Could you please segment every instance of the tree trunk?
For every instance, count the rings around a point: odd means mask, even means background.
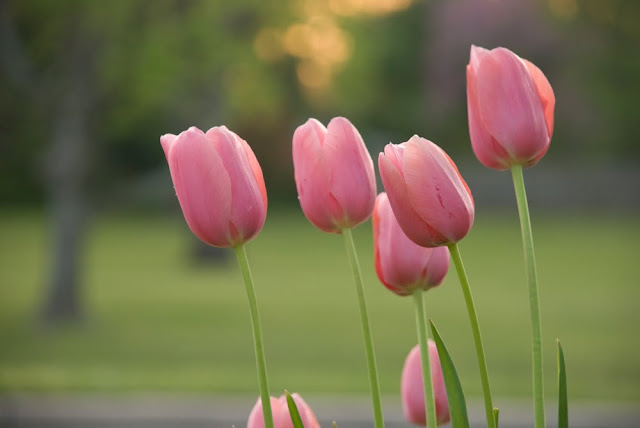
[[[78,321],[83,316],[81,290],[84,241],[87,224],[88,206],[85,187],[88,177],[90,157],[89,146],[91,139],[91,112],[94,102],[94,50],[80,32],[71,30],[68,55],[65,59],[64,74],[60,82],[58,101],[53,103],[51,147],[46,160],[46,173],[49,198],[51,245],[51,263],[46,293],[41,312],[41,321],[47,324]]]

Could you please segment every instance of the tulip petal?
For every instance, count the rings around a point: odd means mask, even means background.
[[[418,245],[408,238],[399,225],[393,212],[386,193],[382,193],[377,197],[374,212],[374,241],[376,269],[378,276],[386,287],[395,293],[402,296],[411,295],[416,288],[428,289],[438,285],[442,282],[449,266],[448,251],[447,247],[437,248],[426,248]]]
[[[302,398],[299,394],[293,392],[292,397],[300,413],[301,419],[305,428],[320,428],[320,425],[311,409],[308,405]]]
[[[306,217],[317,227],[326,232],[336,232],[340,230],[333,221],[332,212],[337,211],[335,198],[331,196],[329,185],[330,179],[330,169],[322,151],[322,147],[327,131],[321,123],[314,119],[310,119],[304,124],[297,128],[294,134],[292,150],[294,165],[294,173],[299,200]]]
[[[426,425],[425,399],[423,375],[420,354],[420,349],[417,344],[410,352],[405,361],[402,373],[401,388],[401,394],[404,414],[406,419],[410,422],[417,425]],[[438,354],[435,343],[430,339],[428,342],[428,348],[436,412],[436,416],[438,424],[443,424],[448,422],[450,417],[444,380]]]
[[[208,244],[218,246],[226,246],[228,242],[227,237],[228,226],[231,210],[231,184],[229,176],[220,157],[213,146],[202,131],[193,127],[180,134],[173,142],[168,153],[168,161],[177,196],[187,223],[194,234]]]
[[[477,63],[472,68],[472,64],[478,62],[477,55],[473,55],[472,49],[472,59],[466,70],[467,78],[467,106],[470,138],[473,151],[480,162],[487,167],[499,170],[509,169],[509,155],[503,147],[488,133],[483,124],[479,115],[478,98],[476,83],[475,69],[477,69]]]
[[[223,126],[210,129],[206,134],[211,144],[220,157],[229,176],[231,184],[231,205],[229,223],[229,240],[232,245],[249,240],[262,228],[266,217],[266,213],[262,190],[255,179],[255,175],[240,138]]]
[[[381,178],[392,208],[398,222],[405,234],[418,245],[425,246],[430,246],[432,231],[430,227],[415,211],[409,200],[408,190],[403,177],[402,170],[393,162],[394,158],[394,145],[390,144],[385,147],[385,151],[379,155],[378,161]]]
[[[425,139],[415,136],[407,143],[403,160],[403,170],[406,183],[408,198],[417,214],[429,225],[432,230],[433,246],[443,245],[449,242],[456,242],[466,235],[473,223],[473,203],[467,188],[457,171],[452,166],[450,159],[440,147]]]
[[[534,82],[537,92],[542,104],[548,129],[548,132],[550,139],[553,133],[554,123],[555,96],[551,86],[545,75],[543,73],[536,65],[527,60],[523,59],[524,62]]]
[[[442,283],[448,271],[450,262],[450,257],[449,250],[446,246],[431,248],[425,266],[425,270],[423,273],[423,282],[428,285],[428,288],[436,287]]]
[[[512,52],[503,48],[493,49],[490,54],[483,57],[478,67],[476,81],[478,108],[479,115],[488,132],[493,136],[510,155],[511,159],[516,163],[529,160],[545,149],[549,141],[548,129],[544,111],[533,80],[524,62]]]
[[[247,428],[265,428],[263,411],[261,398],[259,398],[253,408],[249,416],[247,423]],[[287,420],[283,418],[284,414],[281,401],[274,397],[270,397],[271,408],[275,427],[284,427],[283,423]]]
[[[323,152],[326,160],[331,166],[331,174],[330,183],[331,193],[335,198],[342,212],[334,214],[343,221],[343,225],[352,227],[367,219],[371,214],[374,205],[376,193],[374,170],[372,160],[358,131],[348,120],[342,117],[336,117],[329,122],[325,139],[323,143]]]
[[[470,51],[470,58],[469,65],[471,69],[474,74],[476,73],[480,63],[484,57],[490,53],[490,51],[484,48],[478,46],[472,45]]]
[[[256,182],[259,188],[262,198],[264,206],[265,212],[267,208],[268,202],[266,188],[261,167],[254,153],[247,142],[236,134],[235,135],[237,140],[241,143],[248,160]]]
[[[169,157],[169,151],[171,147],[177,138],[177,136],[173,134],[165,134],[160,137],[160,139],[161,145],[165,154],[166,159],[170,158]]]

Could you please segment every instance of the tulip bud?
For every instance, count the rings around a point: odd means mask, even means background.
[[[490,168],[501,170],[508,169],[515,165],[532,166],[542,158],[548,149],[553,131],[555,98],[552,88],[543,73],[532,63],[519,57],[508,49],[497,48],[490,51],[472,45],[469,63],[466,68],[467,78],[467,101],[470,136],[473,150],[481,163]]]
[[[223,126],[211,128],[206,134],[197,128],[192,127],[178,135],[166,134],[160,138],[169,166],[172,179],[183,214],[190,229],[199,239],[210,245],[220,247],[232,247],[246,242],[254,238],[264,225],[267,208],[267,195],[260,165],[248,144],[233,132]]]
[[[294,173],[300,204],[305,215],[312,224],[325,232],[340,233],[341,229],[355,226],[368,219],[372,212],[376,194],[376,185],[372,160],[362,139],[356,128],[346,118],[336,117],[330,121],[327,129],[315,119],[311,119],[296,129],[293,138],[293,153]]]
[[[424,247],[434,247],[448,245],[459,241],[469,232],[474,220],[474,205],[470,190],[450,157],[439,147],[430,141],[416,135],[406,142],[398,145],[388,144],[379,156],[378,162],[381,178],[393,211],[401,228],[408,237],[417,244]]]
[[[447,247],[426,248],[418,245],[409,239],[402,230],[392,210],[387,194],[383,192],[377,197],[373,213],[373,230],[375,261],[376,272],[381,282],[391,291],[401,296],[411,295],[418,288],[427,290],[441,284],[449,268],[449,251]]]
[[[280,398],[270,397],[273,416],[274,428],[293,428],[294,426],[291,419],[285,395],[282,395]],[[296,392],[291,395],[295,402],[303,424],[304,428],[321,428],[313,412],[304,400]],[[264,428],[264,420],[261,399],[258,399],[249,416],[247,424],[247,428]]]
[[[410,352],[405,361],[402,373],[401,388],[402,403],[405,416],[407,421],[416,425],[426,426],[426,419],[425,400],[423,376],[419,347],[417,344]],[[432,381],[434,396],[437,426],[450,422],[450,416],[448,402],[442,370],[435,343],[429,339],[428,346]]]

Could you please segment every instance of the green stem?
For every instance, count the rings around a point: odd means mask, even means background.
[[[265,428],[274,428],[273,420],[267,376],[262,334],[256,297],[251,272],[249,266],[244,243],[233,248],[241,270],[245,285],[250,309],[255,352],[259,383],[261,401],[263,410],[264,424]]]
[[[532,232],[523,174],[522,165],[516,165],[511,168],[517,202],[525,256],[525,264],[528,282],[532,336],[533,380],[535,419],[535,428],[541,428],[545,427],[545,419],[543,373],[542,357],[541,327],[537,275]]]
[[[360,269],[352,234],[350,227],[342,229],[346,250],[353,273],[359,305],[362,329],[365,345],[373,410],[374,416],[374,424],[376,428],[384,428],[384,422],[383,418],[378,377],[372,337],[370,327]]]
[[[496,423],[494,418],[494,414],[485,355],[476,311],[467,276],[457,243],[449,244],[450,252],[455,265],[466,303],[468,315],[472,330],[479,369],[483,391],[486,418],[488,428],[496,428]]]
[[[417,327],[423,377],[425,404],[427,427],[437,427],[437,422],[434,394],[432,379],[428,339],[423,297],[423,289],[417,288],[413,293],[415,305],[416,325]]]

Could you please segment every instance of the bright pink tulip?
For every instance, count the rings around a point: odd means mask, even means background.
[[[426,426],[426,417],[423,375],[420,357],[420,350],[417,344],[410,352],[406,359],[402,373],[401,390],[402,401],[405,418],[411,423],[422,426]],[[450,416],[447,396],[440,362],[435,343],[429,339],[428,344],[429,355],[436,412],[437,426],[450,422]]]
[[[402,229],[411,240],[423,247],[434,247],[452,244],[462,239],[469,232],[474,220],[474,205],[470,190],[450,157],[439,147],[430,141],[414,135],[409,141],[398,145],[388,144],[380,155],[378,161],[381,178],[395,216]]]
[[[447,247],[426,248],[418,245],[409,239],[400,227],[390,205],[387,194],[383,192],[377,197],[373,213],[373,230],[375,261],[375,267],[379,279],[389,290],[401,296],[411,295],[418,288],[427,290],[441,284],[449,268],[449,251]]]
[[[532,166],[542,158],[548,149],[553,131],[555,98],[552,88],[545,76],[534,64],[519,57],[508,49],[497,48],[490,51],[472,45],[469,63],[466,67],[468,116],[471,142],[474,152],[481,163],[490,168],[501,170],[508,169],[514,165]]]
[[[206,134],[196,127],[192,127],[178,135],[166,134],[160,138],[169,166],[173,182],[183,214],[192,232],[205,243],[219,247],[232,247],[253,239],[264,225],[267,209],[267,195],[261,168],[249,145],[225,126],[211,128]]]
[[[300,203],[303,211],[311,223],[323,231],[340,234],[341,229],[358,225],[370,217],[372,212],[376,195],[376,187],[373,163],[365,145],[356,128],[346,118],[336,117],[330,121],[327,129],[315,119],[311,119],[296,129],[293,138],[293,156],[295,179]]]
[[[285,395],[282,395],[280,398],[270,397],[271,405],[273,414],[274,428],[293,428],[293,424],[290,415]],[[293,392],[292,396],[295,402],[302,421],[305,428],[321,428],[313,412],[304,400],[297,394]],[[264,428],[264,420],[261,399],[258,399],[251,412],[247,424],[247,428]]]

